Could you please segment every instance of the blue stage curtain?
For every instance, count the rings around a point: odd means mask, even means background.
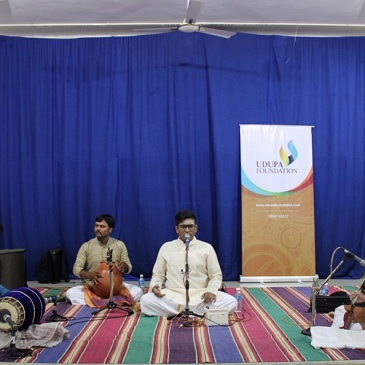
[[[107,212],[115,216],[117,223],[112,235],[126,242],[133,265],[133,274],[149,277],[161,243],[176,238],[174,216],[179,209],[192,209],[198,217],[198,238],[211,243],[216,249],[225,280],[238,280],[241,273],[241,225],[239,124],[313,125],[316,255],[317,272],[323,277],[329,275],[331,254],[336,247],[342,246],[365,258],[364,231],[364,162],[365,38],[298,38],[239,34],[229,39],[200,34],[174,33],[151,36],[57,40],[0,37],[0,219],[5,231],[0,237],[1,248],[25,248],[29,280],[35,280],[41,253],[52,247],[63,246],[70,271],[80,245],[94,236],[93,228],[96,215]],[[364,269],[349,259],[338,272],[339,276],[361,277]],[[337,264],[344,254],[340,253],[336,255]]]

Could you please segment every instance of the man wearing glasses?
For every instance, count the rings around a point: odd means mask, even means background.
[[[177,239],[164,243],[160,249],[153,269],[149,292],[141,297],[141,309],[144,314],[151,316],[173,316],[181,313],[188,308],[191,312],[202,315],[206,307],[214,308],[218,307],[227,308],[229,312],[233,312],[237,304],[236,298],[218,289],[222,286],[222,274],[216,253],[210,244],[199,240],[195,237],[198,227],[194,213],[188,210],[181,210],[175,216]]]

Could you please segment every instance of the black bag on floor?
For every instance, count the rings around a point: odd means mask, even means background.
[[[58,283],[64,281],[69,283],[69,278],[67,266],[64,255],[63,249],[60,247],[50,249],[42,254],[38,270],[38,283]]]

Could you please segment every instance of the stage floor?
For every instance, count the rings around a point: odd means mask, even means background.
[[[297,287],[302,285],[305,286],[311,286],[311,282],[309,281],[302,282],[298,281],[283,282],[247,283],[241,282],[239,280],[235,281],[224,281],[224,283],[227,288],[242,287],[252,288],[253,287]],[[81,285],[81,280],[77,279],[69,282],[63,282],[56,284],[41,284],[37,281],[28,281],[27,283],[29,287],[39,287],[60,288],[73,287],[71,286]],[[333,279],[329,280],[329,285],[334,286],[361,286],[363,283],[365,278],[364,277],[360,279]],[[138,278],[135,278],[135,280],[126,280],[127,283],[138,285]],[[146,279],[146,287],[150,286],[149,285],[149,281],[150,280]],[[320,284],[325,280],[320,278],[319,282]]]
[[[227,328],[215,326],[184,330],[184,335],[188,334],[194,337],[183,340],[198,341],[200,345],[192,348],[212,348],[211,356],[216,360],[211,359],[207,362],[226,365],[244,363],[264,365],[275,363],[275,365],[318,364],[354,365],[364,364],[364,357],[354,357],[354,350],[315,350],[310,345],[310,337],[301,335],[301,330],[309,325],[311,317],[308,308],[311,282],[297,282],[299,281],[260,283],[246,283],[238,281],[224,281],[227,288],[231,288],[229,292],[233,293],[232,288],[241,287],[244,295],[245,320]],[[125,319],[98,321],[91,320],[84,312],[92,309],[73,306],[67,309],[66,316],[80,316],[80,322],[72,322],[68,328],[71,332],[71,338],[78,341],[64,341],[55,348],[39,350],[36,357],[25,362],[56,364],[56,363],[84,363],[82,357],[89,353],[83,350],[78,352],[74,350],[75,346],[89,347],[94,351],[93,343],[89,344],[94,337],[87,336],[98,332],[98,352],[106,346],[108,353],[116,338],[122,343],[125,335],[131,331],[137,335],[129,335],[125,352],[119,355],[122,360],[96,361],[92,364],[114,363],[151,364],[156,363],[185,364],[189,362],[172,361],[175,350],[179,350],[181,343],[181,328],[163,318],[151,318],[142,316],[137,312],[132,316]],[[154,351],[159,348],[158,357],[164,354],[162,343],[168,337],[169,342],[168,360],[158,361],[153,356],[153,360],[139,360],[140,356],[152,353],[152,342]],[[37,281],[28,281],[28,287],[45,288],[66,288],[82,284],[80,280],[72,280],[68,283],[48,284],[41,284]],[[365,279],[335,279],[329,281],[330,286],[361,286]],[[70,361],[58,360],[51,361],[59,352],[74,356],[76,360]],[[328,319],[326,315],[318,314],[315,325],[328,326]],[[150,337],[146,338],[146,343],[141,343],[140,333],[146,334],[148,330],[152,331]],[[208,361],[199,361],[201,353],[197,353],[195,358],[190,363],[202,364]],[[61,314],[62,306],[67,306],[67,302],[60,302],[57,307]],[[137,278],[125,282],[138,285]],[[228,341],[223,347],[231,350],[221,352],[223,341]],[[169,337],[155,335],[156,333],[168,333]],[[226,360],[235,358],[238,350],[239,356],[235,362]],[[176,345],[175,331],[180,334]],[[149,351],[140,352],[140,348],[148,349],[151,347]],[[110,331],[115,322],[118,326]],[[118,352],[124,348],[117,345]],[[2,361],[3,365],[14,363]],[[113,340],[103,338],[110,335]],[[99,346],[102,339],[105,346]],[[132,354],[137,357],[130,361]],[[306,361],[297,361],[303,357]],[[82,318],[89,318],[82,323]],[[80,333],[86,337],[81,339]],[[150,285],[147,279],[146,286]],[[96,356],[93,352],[90,356]]]

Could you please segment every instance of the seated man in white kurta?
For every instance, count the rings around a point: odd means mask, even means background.
[[[190,210],[183,210],[178,212],[175,218],[178,238],[172,241],[164,243],[160,249],[154,266],[148,294],[142,296],[140,301],[142,313],[151,316],[166,316],[177,315],[186,309],[187,300],[186,293],[186,263],[188,263],[189,285],[188,308],[191,312],[202,315],[206,307],[213,308],[227,308],[229,313],[235,310],[237,302],[233,296],[218,290],[222,285],[222,274],[216,253],[210,244],[196,239],[195,235],[197,231],[196,217]]]

